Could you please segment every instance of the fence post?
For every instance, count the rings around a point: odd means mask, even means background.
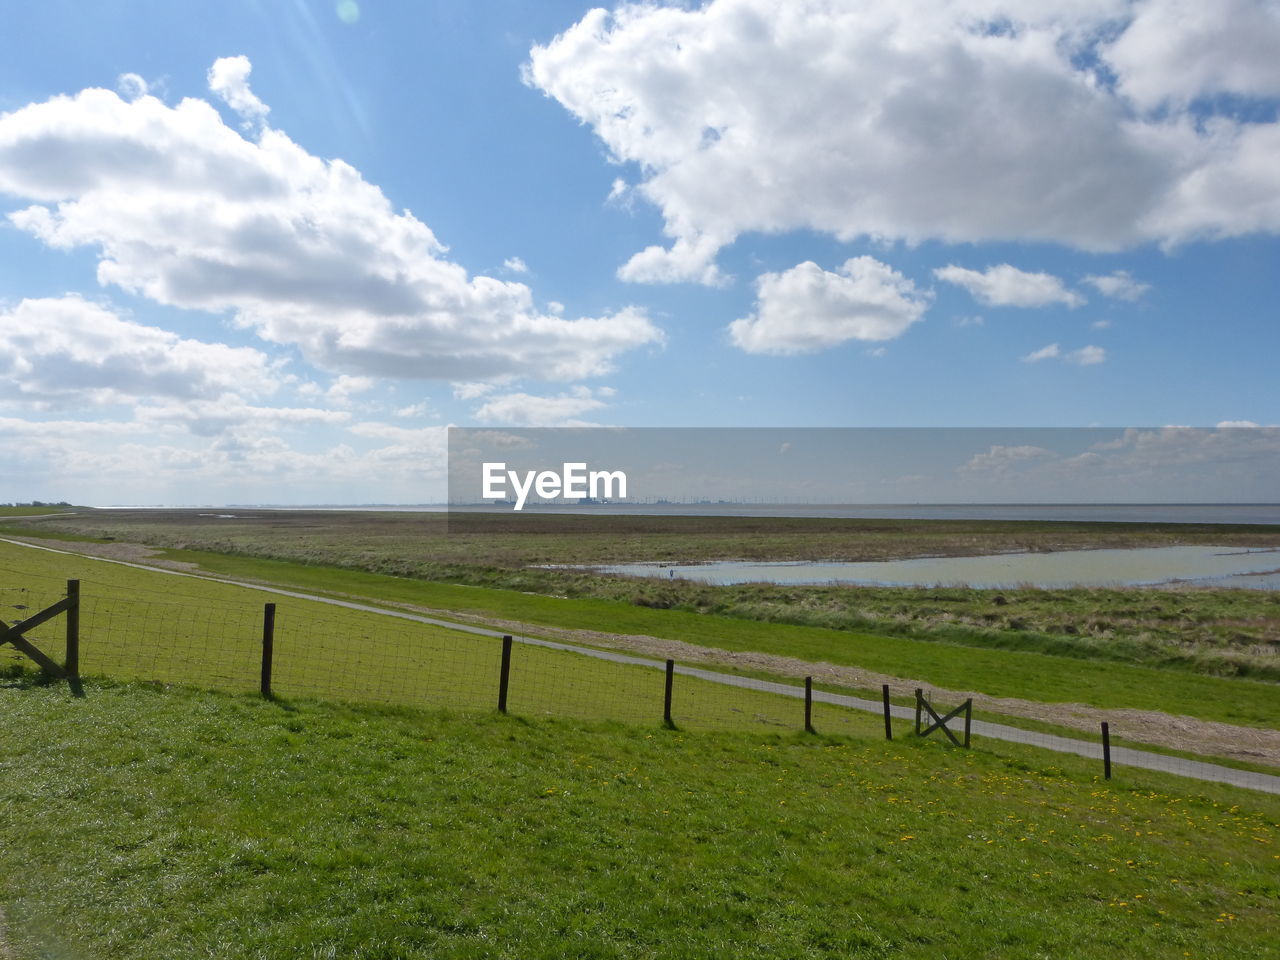
[[[888,683],[882,684],[883,705],[884,723],[886,740],[891,741],[893,737],[892,730],[891,712],[890,703],[890,688]]]
[[[260,684],[261,696],[266,699],[272,699],[272,692],[271,688],[272,678],[274,635],[274,630],[276,607],[274,603],[264,603],[262,643],[261,677]]]
[[[923,696],[923,692],[921,688],[915,688],[916,703],[915,710],[915,732],[918,737],[921,731],[921,723]]]
[[[964,746],[967,750],[970,746],[971,716],[972,716],[972,698],[966,699],[965,708]]]
[[[1111,757],[1109,731],[1109,724],[1104,721],[1101,725],[1103,751],[1104,771],[1104,778],[1108,780],[1111,779]]]
[[[79,680],[79,615],[80,583],[79,579],[69,579],[66,583],[66,594],[69,604],[65,614],[66,619],[65,626],[66,633],[64,669],[71,680]]]
[[[804,727],[806,732],[811,733],[816,733],[812,724],[812,676],[806,676],[805,681],[805,710]]]
[[[511,654],[513,639],[511,635],[504,635],[502,639],[502,649],[499,684],[498,709],[500,713],[507,714],[507,706]]]
[[[672,717],[673,684],[675,661],[672,659],[666,659],[665,685],[664,700],[664,726],[674,729],[674,723]]]

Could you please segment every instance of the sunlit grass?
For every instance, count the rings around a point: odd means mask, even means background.
[[[1134,771],[1123,786],[1101,784],[1081,762],[1014,747],[1008,757],[921,742],[766,733],[714,733],[318,704],[145,687],[91,684],[85,700],[72,700],[61,687],[0,689],[5,726],[39,735],[0,738],[0,896],[16,956],[130,958],[378,958],[869,957],[1130,958],[1275,956],[1274,919],[1280,904],[1276,798]]]

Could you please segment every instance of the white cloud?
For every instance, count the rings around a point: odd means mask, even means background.
[[[1056,358],[1060,356],[1060,349],[1058,343],[1053,343],[1030,353],[1022,357],[1023,362],[1037,362],[1046,359]]]
[[[584,386],[578,386],[556,396],[536,396],[525,393],[513,393],[494,396],[473,412],[478,421],[518,427],[589,426],[595,425],[578,419],[579,415],[605,407],[607,398],[612,397],[615,391],[609,388],[592,389]]]
[[[1106,352],[1104,348],[1094,345],[1089,345],[1070,352],[1064,357],[1068,361],[1082,366],[1097,365],[1106,361]]]
[[[594,8],[561,35],[531,51],[524,78],[591,127],[636,184],[629,192],[659,207],[670,243],[640,251],[618,271],[629,280],[721,282],[716,253],[744,232],[813,229],[847,240],[858,238],[975,242],[1009,240],[1049,241],[1095,251],[1280,230],[1280,127],[1271,108],[1251,111],[1216,95],[1226,93],[1252,106],[1280,93],[1280,5],[1271,0],[1145,0],[1048,0],[1036,4],[1018,0],[713,0],[699,4],[627,3],[611,12]]]
[[[1217,423],[1216,427],[1220,429],[1225,428],[1257,428],[1261,425],[1253,421],[1247,420],[1228,420]]]
[[[1053,343],[1021,357],[1022,362],[1036,362],[1047,359],[1057,359],[1083,366],[1094,365],[1102,363],[1106,360],[1106,353],[1103,348],[1093,345],[1089,345],[1073,351],[1063,352],[1058,343]]]
[[[403,407],[393,411],[397,417],[414,418],[425,416],[430,412],[430,405],[426,400],[421,402]]]
[[[984,453],[976,454],[957,470],[963,474],[985,475],[989,474],[1002,475],[1034,465],[1057,459],[1057,455],[1045,448],[1033,445],[993,445]]]
[[[169,331],[123,319],[105,308],[71,295],[61,298],[27,299],[0,315],[0,396],[47,406],[120,403],[142,398],[159,397],[189,401],[213,399],[230,392],[262,397],[276,391],[277,382],[267,357],[258,350],[185,339]]]
[[[1151,0],[1135,6],[1133,19],[1114,41],[1103,47],[1103,57],[1116,73],[1120,92],[1142,110],[1151,111],[1166,107],[1184,108],[1194,100],[1224,94],[1246,97],[1274,97],[1280,94],[1280,7],[1272,0],[1214,0],[1212,4],[1197,0]]]
[[[504,262],[504,268],[511,272],[521,274],[528,273],[529,269],[526,263],[520,257],[509,257]]]
[[[371,390],[376,385],[376,381],[370,377],[344,375],[339,376],[325,392],[326,397],[333,402],[340,404],[348,404],[353,395]]]
[[[482,382],[459,382],[452,385],[453,396],[458,399],[471,400],[485,395],[496,389],[495,384]]]
[[[166,305],[217,312],[232,311],[236,322],[269,341],[296,345],[307,360],[332,372],[363,376],[467,380],[519,375],[541,379],[570,379],[608,372],[619,352],[662,341],[662,334],[639,308],[627,307],[603,316],[569,319],[535,309],[527,285],[468,274],[443,256],[445,249],[428,227],[408,212],[396,213],[384,194],[343,161],[316,158],[269,126],[251,141],[230,128],[208,102],[189,98],[172,108],[150,95],[128,102],[108,90],[90,89],[0,115],[0,190],[38,203],[8,215],[12,223],[55,248],[94,247],[100,251],[98,279]],[[241,110],[254,111],[246,83],[248,61],[220,60],[211,73],[220,93]]]
[[[117,89],[121,96],[128,100],[133,100],[148,94],[149,90],[149,85],[141,76],[135,73],[127,72],[117,77]]]
[[[170,402],[146,404],[135,407],[135,419],[140,423],[182,426],[197,436],[206,437],[239,433],[239,428],[250,427],[257,433],[266,428],[276,429],[312,425],[338,425],[346,423],[351,417],[348,412],[314,408],[273,407],[252,405],[233,395],[227,395],[214,400],[203,400],[181,403]]]
[[[942,281],[961,286],[982,303],[989,306],[1039,307],[1057,303],[1073,307],[1082,305],[1086,300],[1080,295],[1067,289],[1060,278],[1041,272],[1033,273],[1020,270],[1008,264],[993,266],[982,272],[951,265],[934,270],[934,275]]]
[[[1150,285],[1135,280],[1128,271],[1117,270],[1108,275],[1089,275],[1084,278],[1084,282],[1092,286],[1105,296],[1128,301],[1135,301],[1140,298],[1150,289]]]
[[[210,90],[222,99],[242,118],[244,127],[251,129],[265,123],[270,109],[250,89],[248,79],[252,68],[248,58],[244,55],[217,59],[208,72],[208,82]]]
[[[757,296],[756,309],[750,316],[733,321],[728,328],[732,342],[747,352],[774,354],[801,354],[826,349],[850,340],[879,341],[894,339],[922,317],[928,305],[928,295],[917,290],[911,280],[871,256],[850,259],[835,272],[829,272],[808,261],[783,272],[762,274],[756,281]]]

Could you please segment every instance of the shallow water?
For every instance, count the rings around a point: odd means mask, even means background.
[[[1007,554],[973,557],[949,557],[870,562],[762,562],[728,561],[693,564],[618,564],[594,568],[607,573],[688,580],[721,585],[755,582],[784,584],[937,585],[963,585],[994,588],[1151,585],[1178,582],[1209,586],[1280,590],[1280,548],[1247,550],[1239,547],[1183,546],[1177,547],[1090,550]]]

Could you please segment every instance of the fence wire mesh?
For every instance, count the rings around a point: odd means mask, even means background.
[[[270,685],[272,695],[449,708],[461,712],[490,712],[498,707],[503,640],[494,632],[455,629],[420,619],[302,599],[274,604]],[[174,589],[130,596],[84,595],[79,603],[80,674],[190,684],[237,692],[261,689],[264,645],[264,607]],[[658,725],[664,721],[666,674],[664,662],[641,656],[520,637],[511,649],[505,708],[514,715]],[[802,730],[806,719],[803,683],[756,678],[695,664],[675,664],[669,718],[681,730]],[[1162,746],[1126,741],[1123,726],[1111,725],[1110,757],[1115,768],[1135,767],[1280,793],[1280,777],[1249,761],[1246,748],[1233,766],[1180,751],[1176,736]],[[1101,768],[1104,748],[1097,730],[1046,731],[1043,724],[975,710],[971,730],[974,741],[1017,743],[1084,758]],[[872,693],[824,683],[814,691],[807,718],[815,732],[877,738],[885,735],[882,701]],[[8,627],[54,605],[67,594],[47,582],[32,586],[0,585],[0,618]],[[66,658],[66,624],[60,615],[25,632],[25,637],[59,664]],[[894,737],[913,736],[915,710],[898,689],[891,710]],[[0,668],[11,671],[29,663],[15,646],[0,646]],[[964,713],[946,724],[962,740]],[[941,716],[959,703],[933,704]],[[1275,731],[1259,731],[1259,738],[1275,737]],[[930,735],[942,742],[942,730]]]

